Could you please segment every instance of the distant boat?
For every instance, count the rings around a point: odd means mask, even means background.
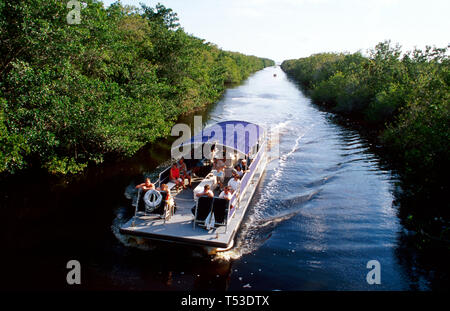
[[[243,159],[247,160],[248,166],[243,175],[238,189],[234,192],[230,201],[218,197],[220,192],[210,159],[194,160],[186,160],[187,169],[200,165],[202,177],[198,177],[192,180],[195,189],[185,189],[180,192],[172,189],[171,193],[176,205],[176,212],[169,211],[164,199],[167,194],[161,191],[151,190],[144,194],[139,192],[135,207],[135,215],[120,228],[120,232],[139,243],[143,239],[186,244],[203,247],[209,253],[213,253],[227,250],[233,247],[235,236],[239,229],[247,209],[267,164],[267,141],[266,133],[263,128],[255,124],[243,121],[226,121],[213,125],[175,148],[182,146],[191,146],[195,149],[204,150],[205,145],[221,145],[224,151],[232,157],[227,157],[225,173],[225,184],[231,177],[233,168],[240,163]],[[167,184],[169,189],[175,186],[169,179],[170,166],[160,174],[156,185]],[[214,192],[214,198],[196,197],[196,193],[203,192],[205,184],[209,184]],[[210,136],[219,132],[224,136],[217,141]],[[193,151],[188,147],[186,157]],[[238,138],[241,133],[242,139]]]

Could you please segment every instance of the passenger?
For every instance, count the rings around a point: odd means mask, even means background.
[[[207,157],[211,162],[215,157],[215,155],[217,151],[215,147],[215,144],[211,146],[209,155]]]
[[[223,165],[224,167],[224,163],[216,157],[213,160],[212,169],[215,170],[219,170]]]
[[[209,186],[208,184],[204,186],[204,191],[196,194],[197,197],[200,197],[205,196],[213,198],[214,197],[214,193],[210,189],[210,184]]]
[[[189,181],[189,187],[193,188],[192,187],[191,177],[188,170],[187,169],[186,163],[184,163],[184,157],[182,157],[179,161],[177,165],[178,169],[179,169],[181,178],[183,181],[183,188],[187,188],[184,185],[184,180],[188,179]]]
[[[180,172],[178,168],[176,163],[173,163],[173,164],[170,170],[170,181],[176,184],[176,189],[180,189],[179,188],[181,185],[185,189],[183,181],[180,177]]]
[[[233,174],[233,178],[229,180],[228,185],[229,186],[231,187],[233,193],[239,189],[240,187],[240,182],[239,175],[237,174]]]
[[[248,167],[246,159],[242,159],[240,164],[239,165],[241,168],[244,174],[248,171]]]
[[[225,163],[221,160],[216,159],[218,158],[214,158],[213,167],[214,170],[216,170],[214,175],[217,177],[217,181],[221,190],[223,190],[224,185],[225,173]]]
[[[241,166],[237,165],[236,164],[235,170],[234,168],[233,173],[237,174],[240,177],[238,178],[242,178],[242,177],[244,173],[242,170]]]
[[[231,187],[230,186],[226,186],[222,192],[220,193],[219,198],[224,199],[228,199],[226,200],[230,201],[232,197]]]
[[[218,160],[218,165],[220,166],[224,166],[222,167],[226,168],[226,157],[224,156],[223,158]]]
[[[195,150],[193,147],[191,150],[191,159],[195,159],[198,161],[195,161],[195,165],[191,168],[191,178],[194,177],[198,177],[201,172],[202,167],[204,166],[205,158],[200,159],[196,159],[195,155]]]
[[[141,189],[145,192],[149,190],[151,190],[155,189],[155,187],[153,183],[152,184],[150,178],[146,178],[145,182],[136,186],[136,189]]]
[[[208,197],[212,198],[214,197],[214,193],[213,192],[210,188],[210,185],[206,184],[204,187],[204,191],[196,194],[196,197]],[[195,211],[196,207],[195,205],[191,210],[192,214],[195,215]]]
[[[170,193],[170,191],[167,184],[162,184],[161,187],[156,189],[156,190],[161,191],[165,191],[167,193],[166,202],[169,206],[171,208],[175,207],[174,206],[174,200]]]

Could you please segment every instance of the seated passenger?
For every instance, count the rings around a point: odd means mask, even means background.
[[[208,184],[204,186],[204,191],[196,194],[197,197],[207,196],[212,198],[214,197],[214,193],[210,189],[210,184],[209,186]]]
[[[195,150],[193,147],[191,150],[191,159],[194,159],[196,164],[191,167],[191,178],[194,177],[199,177],[201,174],[202,169],[205,165],[206,158],[202,157],[204,158],[199,159],[196,157]]]
[[[199,173],[201,169],[204,165],[204,163],[205,159],[201,159],[201,160],[196,161],[196,163],[194,167],[192,167],[192,177],[198,177]]]
[[[238,178],[242,178],[242,177],[244,173],[242,170],[241,166],[237,165],[236,164],[235,170],[234,168],[233,173],[237,174],[240,177]]]
[[[183,181],[183,188],[185,188],[184,184],[184,180],[187,179],[189,180],[189,187],[193,188],[192,187],[191,176],[190,177],[189,172],[187,169],[186,163],[184,163],[184,158],[182,157],[177,164],[178,170],[179,168],[181,178]]]
[[[167,184],[162,184],[160,188],[159,186],[156,190],[161,191],[165,191],[167,193],[166,202],[170,208],[174,207],[174,200],[170,193],[170,191]]]
[[[231,187],[233,193],[239,189],[240,187],[240,182],[239,175],[237,174],[233,174],[233,178],[229,180],[228,185],[229,186]]]
[[[238,164],[241,168],[244,174],[248,171],[247,159],[246,161],[246,159],[242,159],[240,163]]]
[[[141,189],[145,192],[149,190],[155,189],[155,187],[153,183],[152,184],[150,178],[146,178],[145,182],[136,186],[136,189]]]
[[[173,164],[170,170],[170,181],[176,184],[176,190],[177,188],[178,190],[181,185],[184,189],[184,183],[182,179],[180,177],[180,172],[178,168],[176,163],[173,163]]]
[[[222,190],[224,185],[223,185],[225,177],[225,163],[221,160],[216,159],[218,158],[214,158],[213,167],[214,171],[215,169],[216,171],[214,175],[217,177],[217,181],[221,190]]]
[[[222,159],[218,159],[216,156],[213,160],[213,168],[214,170],[218,170],[222,168],[225,168],[226,167],[225,163]]]
[[[231,200],[232,196],[231,188],[230,186],[226,186],[222,192],[220,193],[219,198],[228,200],[229,201]]]

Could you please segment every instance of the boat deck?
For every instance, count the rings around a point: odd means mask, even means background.
[[[192,210],[195,204],[193,197],[193,190],[199,182],[197,181],[192,183],[193,187],[182,190],[178,193],[172,192],[177,208],[175,214],[166,222],[157,215],[151,214],[146,215],[142,214],[130,219],[121,229],[121,233],[167,241],[171,241],[206,246],[225,248],[229,246],[239,225],[238,220],[242,219],[244,210],[238,208],[233,216],[228,223],[228,227],[222,226],[208,230],[197,225],[193,228],[193,221],[194,217]],[[214,195],[218,195],[218,190],[216,190]],[[131,225],[134,220],[134,226]]]
[[[176,204],[177,208],[173,216],[168,220],[161,219],[159,215],[151,214],[138,213],[127,222],[120,228],[120,232],[126,235],[154,240],[174,242],[219,249],[227,249],[233,246],[235,236],[244,218],[246,211],[267,164],[266,155],[263,144],[261,151],[254,161],[255,165],[251,164],[248,177],[240,194],[237,200],[232,201],[234,205],[234,210],[232,215],[228,220],[228,225],[209,229],[197,224],[194,226],[194,217],[192,210],[196,203],[194,199],[194,190],[204,178],[197,178],[193,180],[193,187],[182,190],[177,193],[171,192]],[[219,189],[215,189],[215,196],[219,196]],[[229,181],[225,178],[225,184]]]

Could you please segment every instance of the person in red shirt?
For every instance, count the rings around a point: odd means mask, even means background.
[[[170,181],[176,184],[176,188],[178,189],[181,185],[184,189],[185,188],[183,180],[180,177],[180,171],[178,168],[176,163],[173,163],[173,164],[170,170]]]

